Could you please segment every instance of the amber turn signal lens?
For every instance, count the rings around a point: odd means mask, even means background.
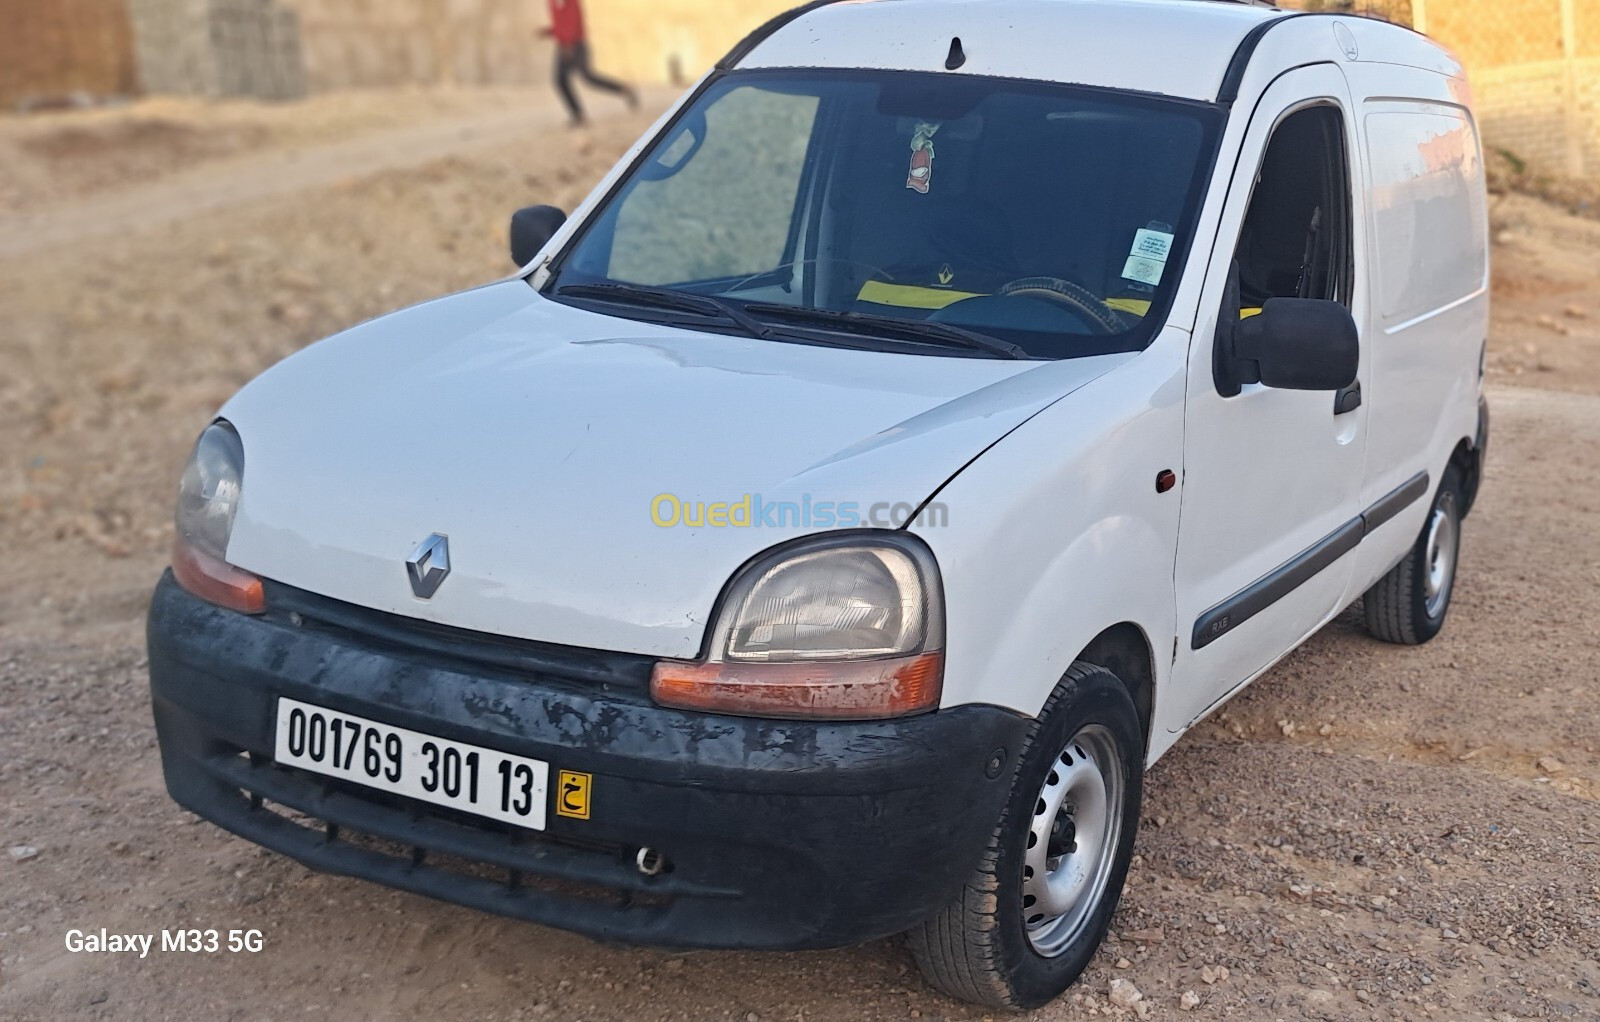
[[[654,667],[651,684],[652,697],[663,706],[749,716],[841,720],[883,719],[936,709],[942,689],[943,652],[930,652],[912,656],[858,661],[802,663],[759,663],[659,661]]]
[[[175,579],[186,590],[197,597],[226,608],[248,614],[259,614],[265,610],[264,588],[260,578],[185,544],[181,538],[175,542],[172,557],[172,568]]]

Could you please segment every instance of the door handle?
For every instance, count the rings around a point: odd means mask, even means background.
[[[1362,405],[1362,393],[1359,381],[1355,381],[1350,385],[1336,392],[1334,404],[1334,412],[1336,416],[1346,414],[1355,410]]]

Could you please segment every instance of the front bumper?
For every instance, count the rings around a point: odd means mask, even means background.
[[[676,711],[656,706],[648,697],[649,658],[508,641],[377,614],[269,583],[267,615],[250,617],[212,606],[179,589],[168,573],[156,589],[147,623],[152,699],[167,786],[175,801],[224,828],[314,867],[605,939],[662,946],[742,948],[829,948],[904,931],[956,896],[996,824],[1028,721],[1008,710],[970,705],[892,721],[851,723],[776,721]],[[280,696],[549,762],[552,768],[593,774],[590,820],[550,816],[542,833],[500,824],[272,763],[276,698]],[[660,851],[673,868],[648,877],[634,863],[641,846]]]

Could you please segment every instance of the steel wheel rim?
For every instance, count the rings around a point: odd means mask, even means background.
[[[1449,598],[1452,585],[1458,546],[1458,527],[1453,494],[1444,493],[1433,510],[1427,535],[1424,587],[1425,609],[1430,619],[1440,617]]]
[[[1061,954],[1081,935],[1107,887],[1120,841],[1126,780],[1114,736],[1102,725],[1090,724],[1079,730],[1058,754],[1035,800],[1024,857],[1022,895],[1022,916],[1028,939],[1036,952],[1048,958]]]

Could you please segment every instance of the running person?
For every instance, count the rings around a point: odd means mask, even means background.
[[[632,109],[638,106],[638,95],[630,86],[599,74],[593,70],[585,30],[581,0],[548,0],[551,24],[541,33],[554,39],[557,46],[555,69],[555,85],[569,113],[570,123],[575,127],[585,123],[584,111],[572,87],[572,78],[575,73],[596,88],[622,96]]]

